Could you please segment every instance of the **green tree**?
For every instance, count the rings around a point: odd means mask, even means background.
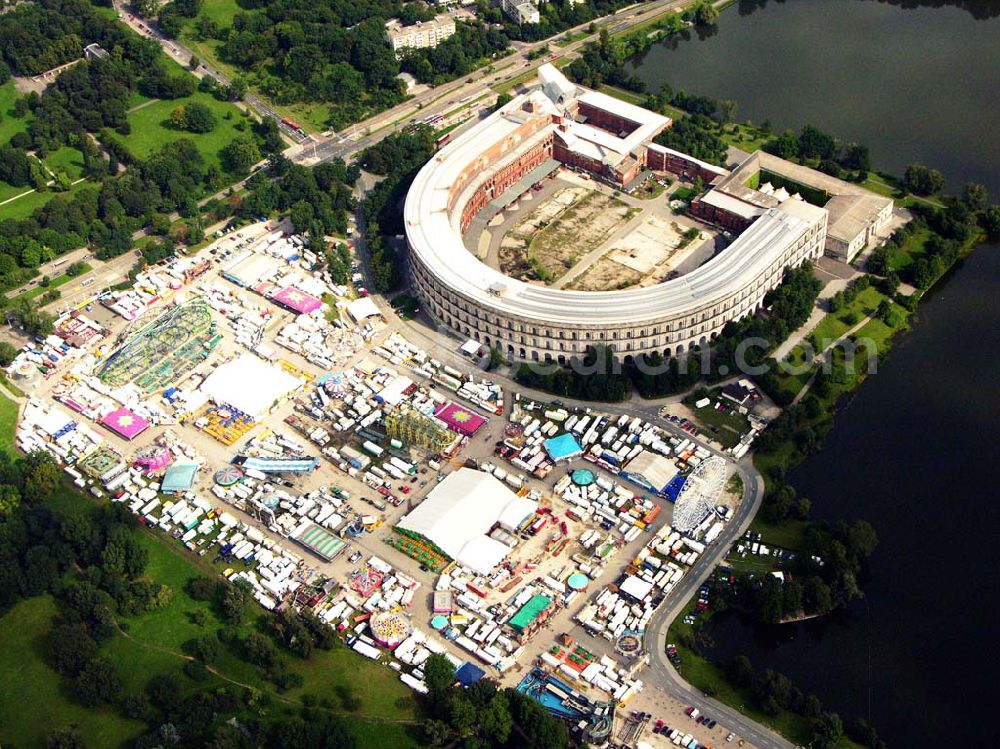
[[[506,744],[513,728],[513,721],[506,695],[501,692],[494,696],[480,713],[479,720],[479,733],[487,741],[490,746],[502,746]]]
[[[429,692],[433,694],[440,694],[450,689],[455,683],[456,679],[454,666],[450,660],[441,654],[433,654],[424,662],[424,680]]]
[[[86,749],[86,745],[82,736],[76,726],[68,726],[62,728],[54,729],[47,734],[45,743],[46,749]]]
[[[214,663],[220,654],[221,647],[218,638],[214,635],[206,635],[201,637],[190,640],[185,644],[186,651],[203,663],[208,664]]]
[[[159,709],[165,714],[169,714],[175,711],[181,703],[182,699],[181,683],[178,677],[172,673],[163,673],[152,676],[148,681],[145,688],[145,692],[151,704]]]
[[[102,703],[112,704],[120,693],[122,686],[121,679],[114,664],[106,658],[97,658],[87,663],[76,678],[75,685],[76,694],[81,703],[88,707],[95,707]]]
[[[703,26],[711,25],[715,23],[719,15],[719,11],[710,0],[705,0],[696,7],[694,14],[694,21],[696,25]]]
[[[242,622],[252,598],[252,588],[246,580],[240,579],[233,583],[219,581],[218,588],[219,607],[224,618],[231,624],[238,625]]]
[[[216,124],[216,119],[214,113],[207,105],[197,102],[193,102],[184,107],[184,128],[193,133],[207,133],[212,131]]]
[[[254,139],[248,136],[239,136],[222,149],[220,155],[223,165],[229,172],[239,175],[247,174],[253,166],[261,160],[261,153]]]
[[[811,746],[817,749],[827,749],[833,746],[840,740],[843,735],[843,726],[840,717],[835,713],[824,713],[813,720],[812,727],[812,737]]]
[[[994,241],[1000,239],[1000,205],[994,205],[987,209],[984,213],[981,220],[984,229],[987,233],[990,239]]]
[[[739,655],[734,657],[727,670],[727,674],[728,678],[733,685],[742,688],[750,686],[753,680],[753,670],[750,660],[744,655]]]
[[[179,130],[184,130],[187,126],[186,107],[183,105],[177,105],[171,112],[169,116],[169,120],[172,127]]]
[[[719,116],[723,123],[731,123],[735,121],[738,108],[737,102],[733,100],[720,100],[718,106]]]
[[[83,628],[76,625],[64,624],[56,627],[52,632],[49,641],[49,654],[53,664],[59,673],[68,677],[76,677],[83,669],[97,654],[98,648],[97,644]]]
[[[17,355],[19,350],[17,348],[7,341],[0,341],[0,366],[6,366],[10,364]]]
[[[986,210],[989,206],[989,195],[986,187],[981,184],[969,182],[964,186],[961,200],[971,213],[978,214]]]
[[[24,458],[21,465],[21,473],[23,478],[22,499],[30,506],[36,505],[49,498],[58,486],[61,479],[60,470],[52,455],[45,451],[33,451]]]
[[[445,745],[451,736],[451,730],[448,724],[444,721],[433,719],[428,719],[423,723],[422,728],[427,744],[432,747],[441,747]]]
[[[920,164],[914,163],[907,166],[903,177],[904,186],[912,192],[922,195],[936,195],[944,188],[944,178],[940,171],[932,169]]]

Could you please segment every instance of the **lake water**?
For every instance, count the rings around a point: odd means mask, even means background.
[[[955,193],[968,181],[982,182],[1000,199],[1000,16],[1000,1],[949,3],[908,1],[907,7],[868,0],[744,0],[722,13],[715,31],[695,33],[655,46],[632,66],[653,92],[663,83],[692,93],[737,101],[737,119],[762,123],[769,118],[775,131],[812,124],[845,141],[868,144],[875,167],[898,175],[914,160],[942,170]]]
[[[1000,525],[996,465],[1000,440],[1000,246],[980,248],[926,296],[912,332],[899,337],[887,360],[843,407],[822,451],[789,476],[818,519],[866,518],[881,538],[864,583],[866,599],[830,618],[798,625],[771,627],[751,625],[732,614],[714,617],[709,631],[715,643],[709,654],[722,661],[746,653],[757,669],[777,669],[849,721],[864,715],[893,749],[947,746],[1000,746],[994,710],[1000,702],[995,614],[1000,608],[995,536]],[[811,123],[839,137],[869,144],[877,168],[897,173],[914,160],[942,169],[954,189],[969,180],[981,181],[1000,197],[1000,2],[907,3],[907,7],[864,0],[791,0],[787,2],[744,2],[722,14],[715,34],[654,48],[637,63],[637,70],[654,90],[661,81],[693,93],[738,100],[740,119],[771,120],[776,129]]]

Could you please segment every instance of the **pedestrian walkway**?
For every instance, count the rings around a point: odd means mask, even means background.
[[[847,331],[843,335],[828,346],[814,358],[814,364],[817,365],[815,370],[803,387],[793,400],[791,406],[797,405],[806,395],[814,382],[822,364],[826,361],[827,354],[845,340],[861,329],[869,322],[873,319],[873,315],[869,315]]]

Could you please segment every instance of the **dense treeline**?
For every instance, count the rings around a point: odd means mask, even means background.
[[[101,17],[92,5],[84,0],[42,0],[37,3],[19,5],[12,11],[0,16],[0,52],[15,73],[31,75],[47,70],[49,54],[38,49],[64,49],[56,64],[82,57],[85,44],[96,43],[111,54],[108,58],[84,61],[60,74],[40,95],[30,93],[16,109],[14,114],[21,116],[26,105],[35,115],[28,132],[28,141],[18,146],[53,150],[66,143],[81,130],[96,132],[105,127],[118,128],[127,127],[126,114],[130,97],[137,91],[156,98],[176,98],[189,95],[194,91],[194,78],[184,75],[170,75],[156,42],[138,37],[117,22]],[[33,41],[27,44],[23,39],[26,32]]]
[[[795,551],[794,559],[783,564],[784,581],[770,574],[753,575],[746,573],[737,575],[733,581],[717,582],[713,605],[718,611],[730,606],[737,606],[750,613],[758,622],[773,623],[803,615],[821,615],[843,606],[862,596],[858,581],[863,571],[865,561],[877,545],[877,536],[871,526],[861,519],[849,525],[841,520],[833,524],[809,523],[803,535],[803,546]],[[766,503],[774,504],[799,502],[808,508],[808,500],[797,500],[794,488],[782,482],[770,486]],[[775,513],[764,511],[765,518]]]
[[[797,135],[794,131],[788,130],[774,137],[763,145],[763,150],[785,159],[815,166],[818,170],[837,178],[863,181],[871,168],[869,149],[865,145],[854,143],[842,144],[839,140],[811,125],[805,125]]]
[[[127,110],[134,93],[163,99],[190,96],[196,85],[191,75],[170,73],[158,45],[99,15],[85,0],[42,0],[0,15],[0,39],[12,42],[0,44],[5,59],[19,72],[30,72],[33,60],[45,57],[43,50],[28,54],[15,43],[26,27],[41,35],[36,45],[56,46],[57,41],[78,36],[82,43],[96,42],[109,52],[108,58],[83,61],[60,74],[40,95],[32,93],[15,101],[14,116],[24,117],[30,109],[33,115],[27,131],[14,134],[9,145],[0,145],[0,178],[16,186],[29,185],[40,190],[48,189],[38,161],[26,155],[29,150],[43,160],[47,154],[68,144],[82,152],[83,173],[91,182],[70,196],[56,196],[26,219],[0,221],[0,289],[21,285],[38,265],[72,249],[88,245],[104,260],[131,250],[133,232],[175,211],[188,218],[197,212],[197,199],[224,184],[227,177],[244,175],[261,157],[260,147],[281,148],[281,138],[266,125],[233,141],[220,151],[222,168],[206,163],[191,140],[182,139],[165,145],[140,162],[117,137],[129,133]],[[69,188],[62,175],[57,175],[52,190]],[[193,130],[203,130],[211,124],[198,117]]]
[[[108,44],[111,39],[119,41],[127,35],[117,24],[98,15],[91,4],[85,0],[41,0],[40,2],[19,4],[0,18],[0,53],[8,66],[16,75],[33,76],[82,57],[85,46],[92,43]]]
[[[483,679],[464,689],[456,685],[455,666],[442,655],[433,654],[424,664],[425,681],[428,688],[427,703],[430,717],[424,724],[425,738],[431,746],[491,747],[495,749],[565,749],[571,745],[566,726],[563,722],[549,715],[537,701],[511,688],[499,689],[493,680]]]
[[[694,114],[680,119],[656,137],[655,142],[666,147],[671,148],[712,164],[723,166],[727,163],[728,146],[714,131],[715,125],[709,117],[701,114]]]
[[[375,289],[381,292],[396,290],[401,284],[403,279],[403,261],[385,237],[403,234],[402,202],[417,172],[434,153],[435,147],[433,131],[429,127],[421,126],[412,131],[394,134],[365,150],[360,156],[359,163],[364,170],[384,177],[367,195],[362,207],[372,278]]]
[[[424,50],[412,50],[406,53],[400,62],[401,70],[412,74],[420,82],[436,85],[467,74],[479,67],[483,61],[497,56],[507,48],[509,40],[502,30],[479,23],[457,23],[455,34],[442,42],[435,48]]]
[[[288,213],[297,232],[321,236],[332,233],[344,235],[347,227],[347,212],[356,210],[357,203],[350,186],[357,177],[356,169],[350,169],[339,159],[325,162],[311,169],[294,164],[279,154],[271,156],[269,173],[259,172],[247,181],[248,194],[234,202],[239,215],[251,218],[276,213]]]
[[[385,39],[385,23],[395,17],[409,23],[431,19],[435,13],[416,3],[339,0],[319,5],[302,0],[245,0],[229,27],[220,27],[210,15],[198,16],[199,3],[174,1],[158,9],[150,3],[149,14],[158,13],[158,24],[168,36],[180,37],[186,25],[197,40],[217,40],[221,58],[245,71],[246,81],[279,104],[298,102],[323,102],[331,105],[330,123],[338,128],[395,105],[405,98],[405,90],[397,75],[405,70],[424,82],[440,82],[464,75],[508,46],[508,37],[502,30],[475,23],[460,22],[454,36],[434,49],[412,50],[399,60]],[[184,19],[195,17],[193,24]]]
[[[687,390],[701,380],[716,381],[764,363],[768,354],[808,319],[822,285],[807,266],[786,270],[782,283],[764,297],[764,311],[727,324],[719,337],[708,348],[666,360],[659,352],[626,362],[620,361],[621,354],[608,347],[590,349],[580,363],[565,367],[522,364],[514,376],[520,384],[562,396],[592,400],[619,401],[629,397],[634,386],[643,397],[654,398]]]
[[[605,84],[617,86],[631,91],[644,92],[646,87],[644,82],[627,69],[626,63],[631,51],[622,40],[610,36],[606,29],[602,29],[597,41],[586,44],[578,58],[564,68],[564,72],[571,80],[585,87],[596,89]]]
[[[942,207],[924,203],[915,204],[911,209],[916,218],[900,228],[880,247],[875,250],[868,259],[868,271],[896,282],[903,281],[924,291],[948,268],[957,260],[964,247],[981,232],[993,240],[1000,239],[1000,205],[990,205],[986,187],[976,183],[968,183],[959,197],[941,197]],[[914,261],[897,269],[893,268],[893,257],[922,238],[922,246]]]

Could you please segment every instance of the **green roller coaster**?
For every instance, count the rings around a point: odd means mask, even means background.
[[[169,386],[207,358],[220,339],[208,305],[203,298],[197,297],[181,304],[170,307],[147,325],[129,335],[101,366],[97,374],[102,382],[112,387],[119,387],[132,383],[147,393]]]

